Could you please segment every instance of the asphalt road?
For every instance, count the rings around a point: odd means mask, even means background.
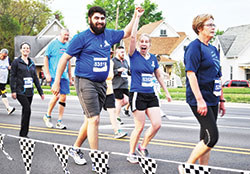
[[[186,103],[184,102],[173,101],[172,103],[163,103],[162,108],[167,115],[167,118],[163,118],[161,129],[151,142],[148,147],[151,157],[156,158],[158,166],[157,173],[162,174],[177,174],[177,166],[179,162],[185,162],[195,145],[199,139],[199,125],[195,119]],[[76,138],[79,129],[83,121],[82,111],[78,101],[77,97],[68,97],[67,104],[63,120],[67,126],[68,130],[49,129],[45,127],[42,117],[46,112],[50,96],[46,96],[46,100],[42,101],[39,96],[35,96],[32,105],[32,112],[29,136],[32,139],[39,140],[36,144],[32,165],[31,174],[59,174],[63,173],[61,165],[52,147],[51,143],[57,143],[67,145],[72,145]],[[227,113],[224,117],[218,119],[218,126],[220,134],[220,138],[218,143],[211,153],[210,165],[216,167],[212,169],[212,174],[231,174],[238,173],[226,169],[250,170],[250,104],[240,104],[226,103]],[[131,164],[126,161],[126,155],[129,150],[129,136],[134,126],[132,117],[121,117],[125,123],[121,128],[128,132],[128,136],[123,139],[118,140],[113,138],[113,132],[110,123],[108,113],[104,111],[101,114],[101,120],[99,130],[99,149],[105,151],[111,152],[109,162],[110,169],[109,173],[114,174],[142,174],[141,166]],[[4,143],[5,149],[15,161],[9,161],[0,150],[0,174],[24,174],[25,170],[20,151],[19,143],[19,139],[9,136],[5,136]],[[11,105],[16,107],[16,112],[12,115],[8,116],[5,108],[0,100],[0,133],[2,134],[18,136],[20,124],[21,107],[17,101],[8,98]],[[91,173],[91,161],[88,155],[88,151],[84,151],[87,162],[87,165],[81,166],[75,165],[72,158],[69,158],[68,164],[68,168],[71,174],[87,173]],[[54,124],[56,122],[58,111],[56,106],[52,116]],[[82,147],[89,148],[87,140]],[[149,120],[146,121],[146,128],[150,124]]]

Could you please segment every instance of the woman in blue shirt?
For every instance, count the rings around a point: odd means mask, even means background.
[[[148,157],[149,155],[148,151],[146,148],[151,139],[156,135],[161,126],[161,117],[158,99],[154,92],[152,78],[154,73],[157,79],[162,87],[166,93],[166,96],[169,102],[171,101],[171,97],[165,85],[162,77],[160,72],[158,62],[156,56],[148,52],[150,48],[151,44],[151,40],[148,34],[142,34],[138,41],[138,51],[136,48],[136,38],[138,25],[140,16],[142,15],[144,11],[143,9],[139,9],[133,26],[130,43],[129,54],[130,59],[131,81],[130,95],[129,97],[131,109],[134,117],[135,127],[131,135],[130,140],[130,148],[129,155],[126,160],[132,163],[138,163],[138,159],[135,155],[135,148],[139,154],[144,157]],[[151,125],[146,131],[145,135],[141,144],[136,148],[138,141],[145,125],[146,113],[151,122]]]
[[[210,45],[209,42],[214,36],[215,32],[215,28],[214,19],[212,15],[208,14],[202,14],[194,18],[192,26],[194,31],[198,35],[197,39],[191,42],[185,51],[184,60],[187,79],[186,82],[186,100],[197,119],[200,124],[201,129],[200,132],[200,141],[193,150],[187,162],[193,164],[197,161],[202,165],[207,165],[209,160],[210,152],[218,140],[218,131],[216,123],[218,112],[218,110],[222,112],[222,117],[225,113],[224,101],[225,102],[221,88],[221,84],[220,80],[221,74],[219,54],[217,50],[214,46]],[[180,164],[179,169],[179,173],[181,174],[185,173],[183,168]],[[218,105],[219,101],[221,103]]]

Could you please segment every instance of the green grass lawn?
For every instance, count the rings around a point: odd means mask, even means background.
[[[246,103],[250,103],[250,88],[223,88],[224,98],[225,98],[227,102]],[[186,98],[186,93],[185,95],[186,89],[187,88],[168,88],[169,91],[173,100],[185,100]],[[52,94],[50,90],[50,86],[42,86],[43,89],[45,94]],[[70,89],[70,95],[72,95],[76,96],[75,86],[71,86]],[[162,89],[162,94],[160,97],[161,99],[165,99],[165,94],[163,90]],[[10,89],[8,84],[6,87],[8,93],[10,93]],[[36,93],[37,93],[36,89],[35,92]]]

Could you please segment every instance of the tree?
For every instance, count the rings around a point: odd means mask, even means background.
[[[173,70],[176,75],[180,77],[182,84],[183,85],[185,85],[186,76],[185,71],[185,67],[183,62],[182,61],[178,61],[174,63]]]
[[[51,9],[47,5],[53,0],[0,0],[0,48],[6,48],[9,50],[9,54],[10,58],[14,58],[14,37],[17,35],[36,35],[46,26],[48,21],[53,15]],[[58,11],[58,14],[62,16]]]
[[[215,40],[216,36],[221,35],[225,32],[224,31],[217,29],[217,30],[214,36],[210,41],[211,45]]]
[[[119,9],[119,17],[117,29],[124,29],[126,25],[130,22],[134,13],[135,7],[134,0],[96,0],[92,3],[87,5],[87,9],[89,9],[93,6],[99,6],[104,8],[106,12],[107,29],[108,28],[116,29],[115,28],[116,16],[116,12],[118,5],[118,1],[120,2]],[[157,9],[158,5],[154,3],[151,3],[150,0],[144,0],[144,2],[140,4],[145,10],[145,14],[141,17],[139,27],[143,26],[143,25],[163,19],[162,14],[162,12],[157,12]],[[88,24],[88,18],[86,14],[86,20]]]

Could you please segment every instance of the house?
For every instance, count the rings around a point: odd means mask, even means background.
[[[28,42],[31,46],[31,50],[30,55],[29,55],[34,62],[36,66],[38,75],[42,70],[44,63],[44,57],[45,51],[50,43],[56,39],[60,33],[61,29],[65,28],[64,27],[57,19],[53,19],[37,36],[16,36],[14,40],[15,46],[15,57],[17,57],[21,55],[19,45],[23,42]],[[72,61],[73,63],[71,64],[74,64],[74,59],[70,61]]]
[[[222,77],[222,83],[223,83],[227,80],[250,80],[250,24],[246,25],[244,25],[233,27],[228,28],[222,35],[217,36],[215,43],[215,45],[218,49],[220,53],[220,55],[222,71],[223,76]]]
[[[161,58],[159,63],[161,67],[166,74],[165,79],[167,86],[175,87],[182,86],[180,78],[173,73],[173,64],[177,61],[183,61],[184,57],[184,50],[187,45],[191,42],[191,39],[184,33],[186,32],[176,32],[166,21],[162,20],[156,22],[145,25],[140,28],[138,32],[137,39],[142,33],[146,33],[149,34],[151,38],[152,44],[150,51],[150,53],[154,54],[160,57]],[[124,44],[126,51],[128,51],[130,38],[128,38],[124,40]]]

